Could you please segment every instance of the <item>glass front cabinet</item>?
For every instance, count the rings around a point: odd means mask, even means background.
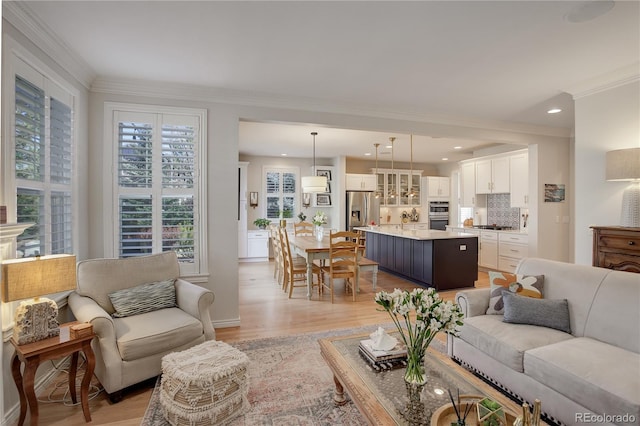
[[[410,170],[404,170],[378,169],[377,180],[377,189],[383,196],[380,200],[380,206],[413,206],[420,207],[420,194],[421,190],[420,186],[422,170],[414,170],[412,174]],[[409,193],[410,187],[414,190],[415,196],[409,198]],[[394,188],[397,196],[392,198],[389,195]],[[372,170],[373,174],[376,171]],[[411,181],[411,187],[409,184]]]

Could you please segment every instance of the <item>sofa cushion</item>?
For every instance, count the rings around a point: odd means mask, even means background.
[[[204,331],[201,322],[178,308],[169,308],[123,318],[115,318],[114,323],[116,331],[116,343],[122,359],[129,361],[164,352],[187,343],[203,335]]]
[[[504,323],[500,315],[485,315],[465,318],[460,334],[460,338],[512,369],[519,372],[523,372],[523,355],[526,350],[573,338],[572,335],[553,329],[523,324],[514,324]]]
[[[504,307],[502,295],[504,291],[518,294],[522,296],[537,298],[543,298],[543,290],[544,275],[532,276],[527,276],[520,274],[514,274],[503,272],[489,271],[490,289],[490,299],[488,308],[486,314],[504,314]]]
[[[535,299],[527,297],[523,297],[506,292],[503,296],[504,306],[504,311],[503,321],[510,323],[525,324],[536,325],[556,329],[567,333],[571,333],[569,318],[568,300],[564,299],[555,300],[543,299]]]
[[[525,374],[597,413],[612,415],[629,413],[635,415],[636,420],[640,418],[640,355],[636,353],[590,338],[580,337],[533,349],[525,353],[524,362]]]
[[[161,309],[175,307],[176,305],[176,295],[174,283],[175,280],[172,279],[163,281],[145,284],[129,288],[116,291],[108,294],[115,311],[112,315],[114,318],[118,318],[136,315]]]

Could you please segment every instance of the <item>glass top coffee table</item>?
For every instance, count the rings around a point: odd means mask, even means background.
[[[336,389],[334,399],[337,405],[345,402],[344,391],[345,390],[369,423],[375,425],[408,424],[401,414],[408,401],[404,380],[404,367],[377,372],[359,354],[358,346],[360,341],[368,338],[368,334],[353,335],[328,338],[319,340],[322,355],[333,372]],[[427,380],[422,396],[429,418],[434,411],[450,402],[448,390],[455,396],[459,389],[460,395],[488,396],[502,404],[505,409],[514,413],[521,412],[521,408],[511,400],[453,361],[449,357],[430,348],[425,357],[425,364]],[[467,418],[476,417],[475,409]]]

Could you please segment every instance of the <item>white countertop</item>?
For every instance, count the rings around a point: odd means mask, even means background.
[[[447,228],[452,232],[465,232],[466,230],[477,231],[486,231],[502,233],[511,233],[527,235],[529,231],[526,229],[522,230],[522,229],[497,230],[491,229],[485,229],[468,227],[460,226],[452,226],[448,225]]]
[[[422,240],[452,239],[478,237],[476,235],[459,232],[455,232],[435,230],[409,230],[397,229],[393,227],[381,227],[376,226],[372,227],[358,227],[354,229],[380,234],[401,237],[409,239]]]

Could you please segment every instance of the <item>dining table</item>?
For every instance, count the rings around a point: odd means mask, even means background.
[[[313,274],[312,270],[314,261],[319,260],[321,264],[330,257],[330,238],[326,232],[324,236],[321,240],[317,240],[315,236],[300,235],[289,237],[289,243],[293,252],[305,259],[307,264],[307,298],[311,300]],[[360,265],[356,272],[356,292],[359,292],[359,274],[361,269]],[[377,263],[374,272],[374,278],[377,273]],[[360,256],[361,250],[358,251]]]

